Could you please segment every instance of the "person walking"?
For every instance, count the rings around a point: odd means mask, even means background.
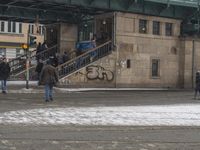
[[[7,93],[7,80],[10,74],[10,67],[8,63],[7,62],[6,58],[4,57],[3,57],[0,63],[0,73],[1,87],[2,93],[5,94]]]
[[[196,99],[198,95],[199,97],[200,95],[200,72],[196,72],[195,86],[195,92],[194,99]]]
[[[48,60],[46,65],[43,68],[40,75],[39,85],[44,85],[45,87],[45,100],[46,102],[53,101],[53,85],[54,87],[59,80],[58,75],[58,74],[55,67],[51,65],[50,60]]]

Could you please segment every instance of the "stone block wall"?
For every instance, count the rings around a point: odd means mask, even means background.
[[[115,72],[116,56],[114,51],[112,54],[101,59],[83,68],[75,73],[74,73],[68,77],[66,77],[60,80],[60,84],[63,85],[70,87],[115,87],[116,77]]]
[[[69,52],[70,52],[70,51],[75,49],[75,45],[77,41],[78,37],[77,38],[78,34],[78,30],[77,25],[73,24],[62,23],[61,25],[60,23],[60,33],[59,37],[60,36],[59,40],[60,52],[62,54],[65,52],[63,51]]]
[[[178,87],[179,81],[179,69],[180,41],[178,37],[180,33],[180,21],[171,19],[156,17],[133,14],[121,13],[117,13],[116,22],[116,40],[118,60],[118,64],[126,63],[128,59],[131,61],[131,68],[126,68],[128,67],[122,65],[118,65],[117,70],[117,85],[121,87]],[[152,68],[151,59],[159,59],[159,77],[151,77]],[[139,33],[139,19],[143,19],[147,20],[147,33],[143,34]],[[165,36],[165,25],[166,21],[173,24],[173,36]],[[152,27],[153,21],[160,21],[160,35],[153,35],[153,31]]]
[[[112,54],[94,63],[89,65],[90,69],[89,74],[87,68],[84,68],[76,73],[62,80],[62,84],[65,84],[71,87],[73,86],[78,87],[158,87],[181,88],[191,88],[194,86],[195,72],[200,69],[200,40],[192,38],[180,38],[180,27],[181,21],[173,19],[142,15],[125,13],[115,13],[115,27],[113,41],[115,41],[116,50]],[[139,19],[143,19],[147,20],[147,33],[145,34],[139,33]],[[152,60],[155,59],[159,61],[159,71],[158,76],[152,76]],[[160,22],[160,35],[153,35],[153,21],[157,21]],[[166,36],[165,29],[166,31],[166,23],[172,23],[173,27],[171,36]],[[102,79],[102,72],[106,72],[110,76],[114,76],[110,82],[106,77]]]

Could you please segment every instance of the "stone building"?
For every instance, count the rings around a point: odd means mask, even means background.
[[[180,36],[181,20],[159,17],[129,13],[116,12],[114,13],[110,13],[106,15],[100,15],[95,17],[95,32],[97,33],[100,28],[105,26],[102,21],[111,19],[111,28],[107,27],[112,31],[105,31],[111,33],[112,39],[115,45],[115,49],[112,54],[94,63],[70,76],[62,79],[62,83],[69,86],[84,87],[153,87],[176,88],[190,88],[194,86],[193,83],[195,73],[200,67],[200,62],[198,59],[198,53],[200,46],[200,42],[195,38],[186,38]]]

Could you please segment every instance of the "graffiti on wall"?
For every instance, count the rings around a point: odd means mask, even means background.
[[[87,67],[86,68],[86,75],[87,79],[91,80],[95,80],[100,79],[98,80],[112,81],[114,78],[114,73],[112,71],[108,70],[101,66],[97,65],[92,65]]]

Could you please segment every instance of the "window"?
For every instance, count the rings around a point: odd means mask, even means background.
[[[160,22],[156,21],[153,21],[153,34],[156,35],[160,35]]]
[[[166,36],[172,36],[172,30],[173,26],[172,23],[167,23],[166,22],[165,27]]]
[[[140,19],[139,22],[139,33],[147,33],[147,20]]]
[[[11,33],[16,33],[14,34],[18,33],[22,33],[22,23],[15,22],[9,21],[0,21],[0,32],[3,32],[8,33],[6,32]]]
[[[5,22],[1,22],[1,32],[4,32],[5,30]]]
[[[16,22],[12,22],[12,32],[15,33],[16,31]]]
[[[129,58],[127,61],[127,68],[131,68],[131,60]]]
[[[19,23],[19,33],[22,33],[22,23]]]
[[[45,26],[42,26],[42,35],[46,34],[45,33]]]
[[[39,26],[39,34],[42,35],[43,33],[42,34],[43,30],[42,32],[43,27],[41,26]]]
[[[158,59],[152,59],[152,77],[159,77],[159,72],[160,60]]]
[[[29,24],[29,33],[33,34],[34,32],[34,25]]]
[[[11,21],[8,21],[8,32],[11,32]]]

